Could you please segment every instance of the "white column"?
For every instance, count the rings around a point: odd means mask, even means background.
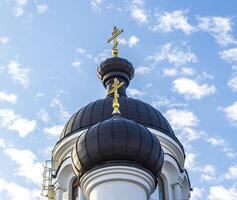
[[[178,183],[173,184],[174,194],[174,200],[182,200],[182,192],[180,183],[176,182]]]
[[[120,199],[127,200],[148,200],[155,188],[155,183],[153,178],[151,175],[144,171],[134,167],[122,166],[112,166],[110,167],[106,167],[92,171],[84,176],[81,180],[81,185],[84,192],[88,200],[122,200]]]
[[[62,200],[62,189],[61,185],[58,185],[57,188],[57,192],[56,199],[58,200]]]

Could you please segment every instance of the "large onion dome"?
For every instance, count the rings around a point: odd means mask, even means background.
[[[91,127],[79,137],[73,150],[72,155],[74,170],[79,177],[81,177],[87,172],[93,169],[109,165],[130,165],[134,167],[141,168],[151,174],[155,179],[160,176],[164,155],[159,141],[156,136],[152,134],[149,130],[140,124],[128,119],[126,119],[117,114],[112,117]]]
[[[150,105],[140,100],[132,98],[126,97],[120,97],[119,99],[121,116],[127,119],[132,120],[146,127],[152,128],[161,132],[166,135],[172,139],[183,149],[183,147],[175,135],[169,123],[166,119],[158,110],[154,108]],[[107,97],[104,99],[100,99],[94,102],[89,103],[88,105],[82,108],[71,117],[61,134],[61,140],[81,130],[86,129],[94,125],[99,122],[106,120],[110,118],[113,111],[112,105],[113,97]]]

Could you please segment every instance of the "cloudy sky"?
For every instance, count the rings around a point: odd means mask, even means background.
[[[192,200],[237,200],[237,53],[237,19],[236,12],[237,0],[205,0],[200,1],[188,0],[179,1],[165,0],[122,0],[118,1],[106,0],[73,0],[69,1],[35,0],[0,0],[0,150],[0,199],[23,200],[39,200],[39,190],[41,167],[43,161],[50,158],[50,151],[59,138],[60,132],[70,116],[80,108],[90,102],[105,96],[105,91],[96,76],[96,70],[101,60],[111,55],[111,46],[106,43],[114,25],[124,28],[124,32],[120,38],[120,56],[128,59],[136,69],[136,75],[128,90],[129,95],[149,103],[160,110],[170,122],[177,136],[184,145],[186,152],[186,167],[189,173],[193,189]]]

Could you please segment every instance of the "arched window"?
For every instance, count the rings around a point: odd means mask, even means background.
[[[75,179],[72,184],[72,200],[79,200],[78,193],[79,186],[79,182],[78,179]]]
[[[161,177],[158,179],[158,183],[159,187],[158,186],[159,190],[159,200],[165,200],[166,199],[165,196],[165,187],[163,179]]]

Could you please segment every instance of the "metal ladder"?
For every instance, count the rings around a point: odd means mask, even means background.
[[[52,183],[52,177],[55,172],[52,167],[52,160],[46,160],[43,165],[42,181],[41,188],[41,195],[45,197],[47,197],[47,199],[52,200],[54,199],[54,191],[53,193],[54,187]]]

